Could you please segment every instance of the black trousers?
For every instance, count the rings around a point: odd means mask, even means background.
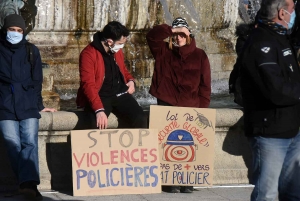
[[[101,97],[102,102],[105,110],[105,113],[108,117],[111,112],[115,114],[117,117],[119,122],[122,126],[120,127],[127,127],[124,125],[128,125],[129,128],[148,128],[147,119],[145,114],[143,110],[139,105],[132,95],[126,93],[118,97],[117,96],[109,97]]]
[[[157,99],[157,105],[166,106],[172,106],[172,105],[163,101],[159,99]]]

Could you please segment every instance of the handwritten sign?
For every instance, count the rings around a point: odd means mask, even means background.
[[[160,106],[150,105],[150,123],[149,128],[158,130],[157,134],[160,154],[160,176],[162,185],[195,186],[211,186],[213,182],[214,147],[214,143],[216,111],[213,109],[204,109],[196,108],[178,107]]]
[[[157,130],[140,129],[122,130],[112,130],[87,130],[71,131],[72,158],[73,180],[73,188],[74,196],[106,195],[123,194],[138,194],[161,193],[161,182],[159,176],[160,172],[158,151]]]

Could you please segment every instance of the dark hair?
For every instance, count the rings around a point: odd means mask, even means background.
[[[105,26],[102,32],[103,32],[103,37],[106,39],[110,38],[111,39],[114,41],[121,39],[122,36],[126,37],[129,36],[129,30],[119,22],[115,21],[111,21]]]

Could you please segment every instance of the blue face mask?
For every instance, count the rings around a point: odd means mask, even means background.
[[[286,12],[290,15],[290,22],[288,23],[285,21],[288,25],[288,29],[292,29],[295,21],[296,15],[295,11],[294,11],[291,13],[287,12],[289,11],[283,10]]]
[[[20,32],[11,31],[7,31],[7,33],[6,40],[12,44],[16,44],[20,42],[23,38],[23,34],[19,33]]]

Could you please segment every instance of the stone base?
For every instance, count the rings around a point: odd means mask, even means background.
[[[80,111],[75,112],[69,112],[41,113],[39,137],[39,155],[40,175],[41,183],[39,189],[68,190],[72,190],[72,174],[71,153],[70,130],[78,130],[95,128],[94,115]],[[214,185],[227,184],[249,184],[249,173],[251,161],[251,152],[246,138],[243,133],[242,114],[241,110],[231,109],[217,109],[215,145],[214,180]],[[0,149],[0,191],[13,189],[16,188],[15,181],[9,165],[4,148],[1,144]],[[118,121],[114,115],[109,115],[109,128],[118,128]]]

